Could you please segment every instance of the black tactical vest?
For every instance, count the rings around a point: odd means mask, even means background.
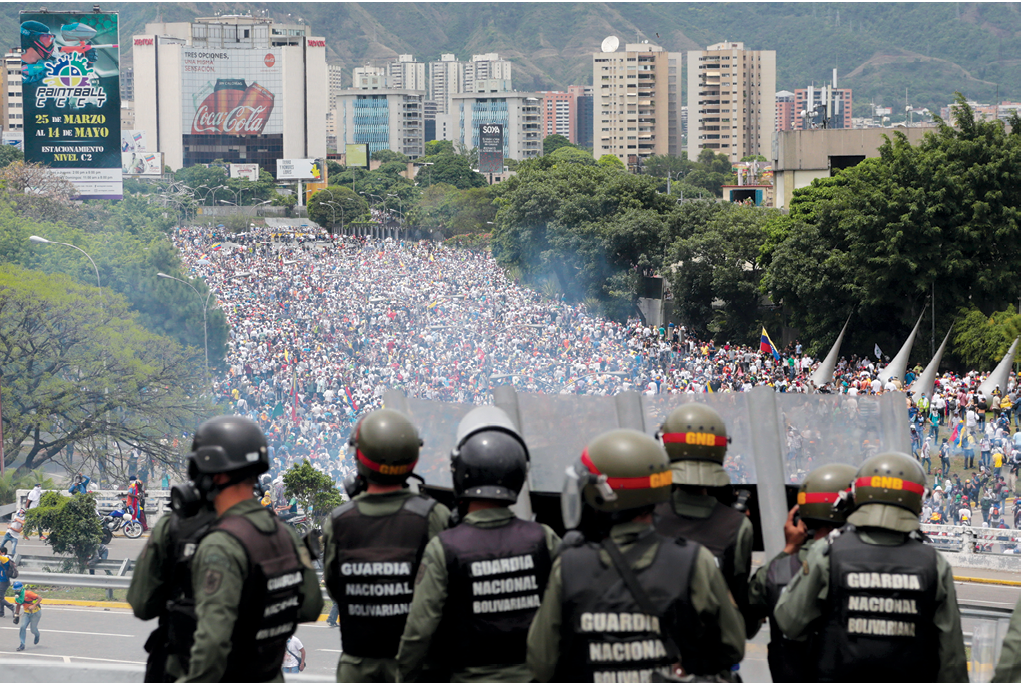
[[[669,538],[683,538],[706,547],[716,557],[717,563],[732,593],[741,606],[747,594],[747,578],[739,583],[735,571],[736,544],[742,523],[746,518],[745,514],[716,501],[710,517],[703,519],[681,515],[674,510],[671,500],[657,505],[655,511],[656,531]]]
[[[783,589],[803,567],[796,554],[795,554],[781,559],[774,559],[767,570],[765,586],[766,598],[769,608],[770,640],[768,647],[767,659],[773,682],[809,682],[815,680],[813,665],[815,658],[812,651],[813,642],[809,640],[799,641],[786,640],[772,613]]]
[[[288,639],[296,630],[300,608],[303,602],[304,567],[292,538],[282,523],[274,519],[274,532],[264,534],[245,516],[228,516],[220,519],[215,529],[228,533],[242,544],[248,556],[248,576],[243,588],[236,621],[231,637],[232,648],[227,660],[225,676],[236,682],[264,682],[279,677]]]
[[[407,498],[402,508],[392,515],[370,516],[360,513],[354,500],[334,510],[331,515],[336,548],[329,590],[339,607],[339,616],[345,652],[356,657],[395,658],[412,599],[415,578],[423,551],[428,541],[428,516],[437,502],[423,495]]]
[[[690,647],[694,639],[695,616],[690,604],[690,582],[699,547],[695,544],[678,544],[653,532],[651,541],[659,544],[651,565],[635,572],[636,578],[651,600],[662,609],[654,616],[648,615],[638,604],[612,564],[608,567],[602,564],[599,544],[587,543],[577,547],[565,547],[561,554],[562,600],[562,631],[561,657],[553,680],[592,682],[651,682],[654,674],[673,676],[671,665],[680,661],[687,673],[702,674],[699,657]]]
[[[449,640],[444,649],[449,667],[455,670],[468,666],[524,663],[526,656],[526,637],[533,618],[541,602],[551,569],[551,558],[542,524],[513,518],[506,525],[484,529],[465,522],[439,535],[445,554],[448,577],[448,595],[440,634]]]
[[[166,653],[161,657],[171,654],[175,654],[186,673],[190,663],[190,655],[197,623],[194,594],[192,586],[192,561],[199,543],[215,524],[217,516],[214,511],[208,510],[184,519],[176,513],[171,513],[168,528],[168,539],[170,546],[168,561],[174,564],[169,576],[172,590],[166,606]],[[160,658],[159,645],[147,643],[147,651],[156,658]],[[160,673],[158,669],[165,665],[152,664],[153,672]],[[162,676],[157,676],[156,680],[163,680]]]
[[[827,612],[818,651],[818,672],[820,680],[850,682],[882,681],[891,682],[935,682],[939,673],[935,650],[938,642],[938,634],[933,622],[936,607],[937,567],[936,550],[910,538],[895,546],[866,544],[851,527],[831,543],[829,554],[831,568]]]

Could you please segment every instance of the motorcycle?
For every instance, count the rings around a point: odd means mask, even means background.
[[[142,527],[140,522],[136,520],[128,507],[124,507],[124,509],[118,509],[105,513],[99,512],[103,529],[104,544],[108,544],[107,533],[109,533],[109,538],[112,539],[113,533],[119,530],[123,532],[125,536],[131,539],[138,539],[142,534]]]
[[[299,535],[299,536],[304,537],[311,529],[311,524],[306,514],[300,514],[288,519],[283,519],[285,523],[290,525],[295,528]]]

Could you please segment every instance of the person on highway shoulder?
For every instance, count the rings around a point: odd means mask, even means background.
[[[815,676],[822,681],[863,682],[968,682],[968,676],[960,614],[950,565],[938,551],[923,543],[918,532],[926,479],[919,462],[904,453],[888,452],[868,458],[858,470],[852,488],[854,508],[844,528],[827,540],[818,540],[773,609],[777,625],[788,640],[803,640],[814,634]]]
[[[768,618],[770,629],[770,639],[768,647],[768,662],[773,682],[806,682],[814,680],[814,664],[809,641],[794,642],[784,638],[773,616],[773,610],[782,591],[794,576],[801,572],[812,546],[846,523],[847,508],[834,507],[842,492],[848,491],[856,475],[856,467],[844,464],[829,464],[810,471],[799,489],[797,505],[790,510],[784,528],[786,544],[783,550],[753,576],[749,586],[749,614],[755,623],[747,630],[752,637],[757,632],[763,618]]]
[[[172,490],[173,515],[160,519],[137,562],[127,598],[137,616],[145,620],[159,616],[161,625],[146,644],[151,654],[146,680],[282,682],[281,668],[288,639],[294,633],[298,623],[317,620],[323,604],[309,550],[294,531],[261,506],[254,493],[258,476],[269,468],[265,438],[255,422],[240,416],[219,416],[201,424],[195,435],[188,466],[189,484]]]
[[[508,415],[498,407],[486,406],[473,409],[458,423],[457,442],[450,459],[459,523],[437,535],[426,547],[397,658],[400,680],[407,682],[438,679],[441,671],[455,682],[528,682],[532,677],[525,664],[527,634],[548,579],[553,557],[561,541],[549,526],[517,517],[510,507],[517,501],[528,476],[529,450]]]
[[[349,442],[355,453],[358,469],[345,480],[344,488],[352,500],[334,510],[324,525],[324,582],[335,603],[344,647],[337,668],[337,682],[397,682],[396,656],[412,599],[414,583],[426,544],[448,526],[449,508],[408,488],[407,481],[417,463],[422,442],[414,425],[405,415],[390,409],[380,409],[367,414],[358,422]]]

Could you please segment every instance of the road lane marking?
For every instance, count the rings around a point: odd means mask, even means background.
[[[136,637],[135,635],[121,634],[113,634],[97,632],[71,631],[48,629],[40,630],[40,633],[50,632],[50,633],[73,634],[95,636],[104,636],[128,638],[132,638]],[[0,627],[0,629],[5,630],[19,631],[21,627]]]
[[[16,652],[12,652],[0,651],[0,655],[7,655],[19,657],[42,657],[60,659],[67,663],[73,663],[68,660],[84,660],[136,665],[146,665],[146,662],[112,659],[94,657],[80,656],[55,655],[28,651]]]

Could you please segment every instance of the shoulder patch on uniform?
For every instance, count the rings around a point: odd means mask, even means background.
[[[802,562],[802,566],[803,574],[807,576],[808,574],[809,576],[809,566],[807,562],[807,560],[806,560]]]
[[[206,573],[203,584],[203,589],[206,595],[214,594],[220,587],[223,577],[223,572],[215,569],[209,569]]]
[[[416,587],[423,579],[425,575],[426,569],[426,563],[423,561],[419,566],[414,583]]]

